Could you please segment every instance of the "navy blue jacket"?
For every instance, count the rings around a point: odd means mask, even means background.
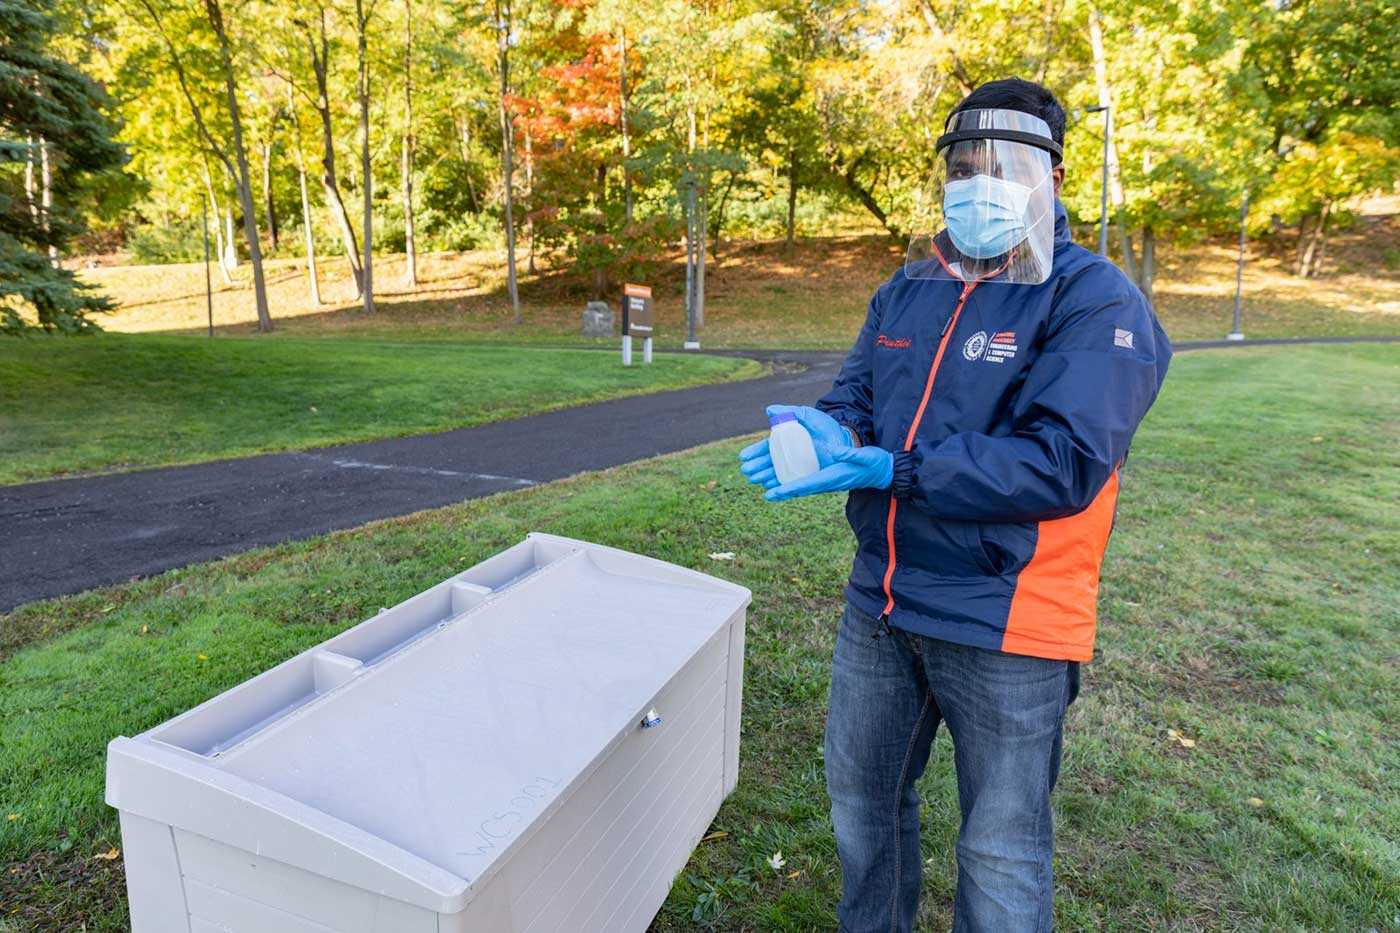
[[[1048,280],[1036,286],[984,282],[970,287],[953,280],[912,280],[901,270],[872,297],[866,320],[836,381],[816,406],[853,430],[863,443],[894,451],[894,479],[889,490],[863,489],[850,492],[845,512],[859,543],[846,593],[852,604],[905,630],[949,641],[1045,658],[1087,660],[1092,656],[1099,571],[1114,517],[1120,471],[1135,431],[1156,397],[1172,357],[1169,343],[1144,295],[1111,262],[1071,242],[1065,210],[1057,201],[1053,268]]]

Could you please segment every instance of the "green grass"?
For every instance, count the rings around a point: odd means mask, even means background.
[[[657,354],[651,366],[622,367],[616,353],[472,346],[449,342],[204,338],[105,334],[90,338],[33,337],[0,341],[0,485],[63,473],[172,464],[450,429],[604,399],[758,375],[762,367],[747,359]]]
[[[1400,347],[1248,348],[1182,355],[1134,447],[1104,578],[1098,652],[1068,718],[1065,766],[1057,795],[1057,928],[1064,930],[1400,930],[1400,743],[1400,477]],[[123,930],[119,862],[92,859],[120,844],[114,817],[102,804],[103,748],[112,736],[137,733],[520,539],[529,530],[550,531],[635,550],[725,576],[751,588],[740,782],[654,924],[657,931],[830,929],[840,883],[824,793],[820,747],[832,641],[852,545],[837,496],[766,505],[734,469],[738,439],[691,451],[24,608],[0,620],[0,841],[0,912],[17,928]],[[957,804],[949,742],[941,733],[924,781],[926,883],[921,928],[948,928]],[[777,873],[765,861],[780,849],[788,863]],[[735,551],[733,562],[710,561],[712,551]],[[1167,730],[1196,741],[1186,749]]]

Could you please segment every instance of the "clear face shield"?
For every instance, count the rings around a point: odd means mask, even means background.
[[[1061,147],[1053,141],[1048,125],[1037,116],[1013,110],[972,110],[955,113],[936,145],[940,156],[935,174],[916,211],[904,268],[909,278],[1012,284],[1040,284],[1050,276],[1054,244],[1054,189],[1051,169],[1060,161]]]

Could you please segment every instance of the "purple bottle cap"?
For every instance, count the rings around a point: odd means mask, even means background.
[[[782,423],[798,420],[796,416],[793,412],[780,412],[769,417],[770,426],[776,426]]]

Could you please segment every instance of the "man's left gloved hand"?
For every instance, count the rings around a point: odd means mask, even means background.
[[[893,455],[879,447],[866,446],[841,448],[831,452],[832,464],[787,484],[779,485],[766,491],[765,498],[770,501],[780,501],[801,496],[866,488],[884,489],[890,486],[893,473]]]
[[[781,413],[792,413],[806,430],[812,439],[819,467],[824,467],[833,462],[831,455],[835,449],[852,446],[851,438],[846,429],[825,413],[807,406],[769,405],[766,409],[766,416],[770,418]],[[752,484],[762,485],[766,489],[772,489],[779,485],[769,449],[769,442],[766,438],[743,449],[739,455],[741,471]]]
[[[847,430],[828,415],[816,409],[804,406],[773,405],[766,408],[769,416],[782,412],[792,412],[812,437],[820,469],[790,484],[780,485],[774,472],[766,438],[740,452],[741,470],[751,483],[763,485],[766,489],[765,498],[774,501],[825,492],[835,492],[858,488],[886,488],[890,485],[893,469],[893,456],[877,447],[855,447]]]

